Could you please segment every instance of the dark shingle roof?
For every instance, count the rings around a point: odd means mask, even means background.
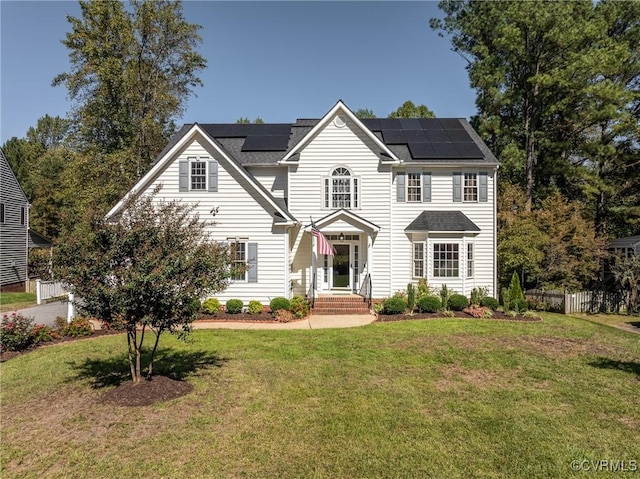
[[[636,244],[640,243],[640,235],[636,236],[633,236],[621,238],[618,238],[614,240],[609,244],[609,248],[633,248]]]
[[[401,162],[408,163],[412,162],[431,165],[468,164],[497,165],[498,161],[468,122],[464,119],[450,118],[413,119],[397,118],[379,118],[375,119],[361,119],[362,123],[396,155]],[[294,123],[256,124],[198,124],[202,129],[219,143],[240,165],[275,165],[305,137],[318,123],[320,119],[299,119]],[[164,156],[170,149],[194,124],[186,124],[173,137],[158,158]]]
[[[408,232],[426,231],[437,232],[477,232],[481,231],[479,227],[460,211],[423,211],[416,219],[404,229]]]

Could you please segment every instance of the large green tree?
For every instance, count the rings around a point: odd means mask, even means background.
[[[394,111],[389,114],[388,118],[435,118],[435,114],[424,104],[418,105],[416,106],[413,102],[408,100],[399,107]]]
[[[477,103],[479,112],[475,124],[503,163],[503,179],[521,184],[525,188],[527,199],[524,209],[531,211],[535,197],[543,197],[559,188],[566,194],[576,197],[594,185],[588,179],[594,168],[593,156],[585,154],[585,142],[598,136],[603,120],[610,123],[604,127],[617,140],[621,135],[612,127],[626,121],[625,109],[633,103],[629,86],[637,83],[637,51],[638,5],[633,2],[622,2],[578,0],[569,2],[496,2],[443,0],[439,4],[445,15],[444,19],[431,19],[432,27],[451,35],[453,49],[467,59],[471,85],[478,92]]]
[[[69,50],[71,70],[55,77],[53,85],[64,85],[75,104],[73,114],[77,134],[86,147],[97,148],[101,153],[106,154],[127,150],[137,177],[141,176],[164,145],[175,128],[174,122],[184,110],[188,99],[194,88],[203,84],[197,73],[206,67],[206,60],[196,51],[201,39],[198,33],[200,27],[186,21],[180,3],[163,0],[153,1],[132,1],[128,6],[118,1],[80,1],[81,17],[68,16],[72,28],[62,42]]]
[[[94,216],[90,227],[81,234],[70,235],[57,249],[54,261],[57,276],[67,282],[72,293],[82,299],[77,305],[80,311],[108,322],[122,324],[126,330],[131,374],[133,382],[140,382],[143,378],[142,352],[146,333],[150,331],[155,335],[145,376],[150,377],[153,373],[153,363],[161,335],[166,332],[182,335],[188,333],[199,309],[199,299],[224,290],[233,273],[229,248],[207,238],[207,225],[194,214],[194,207],[178,202],[160,202],[150,195],[128,201],[122,215],[118,219],[105,220],[103,215]]]

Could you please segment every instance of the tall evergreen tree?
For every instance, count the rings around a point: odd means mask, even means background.
[[[73,28],[62,42],[68,48],[71,67],[70,71],[56,76],[52,85],[64,85],[75,103],[74,116],[77,133],[87,146],[95,146],[103,155],[126,150],[135,165],[136,176],[141,176],[164,145],[175,128],[174,122],[183,111],[193,88],[203,84],[197,73],[206,67],[206,61],[196,50],[201,39],[198,33],[199,27],[184,20],[181,3],[164,0],[152,1],[131,1],[129,8],[119,1],[104,1],[80,1],[81,17],[67,17]]]

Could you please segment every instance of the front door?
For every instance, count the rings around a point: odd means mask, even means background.
[[[339,289],[351,289],[350,258],[350,244],[335,244],[335,253],[333,257],[332,278],[332,287]]]

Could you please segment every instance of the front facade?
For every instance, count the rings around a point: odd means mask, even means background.
[[[340,101],[322,119],[298,120],[292,124],[186,124],[160,155],[152,169],[128,194],[144,194],[161,185],[157,199],[187,201],[196,204],[200,218],[210,222],[209,232],[214,239],[235,245],[236,260],[247,264],[247,273],[235,279],[218,298],[267,301],[277,296],[341,294],[355,293],[382,299],[423,279],[437,289],[443,284],[467,297],[475,286],[486,288],[491,296],[496,292],[496,177],[498,162],[468,123],[460,119],[359,119]],[[318,254],[319,237],[313,234],[313,225],[333,247],[334,255]],[[117,215],[123,207],[124,199],[108,214]]]
[[[5,291],[24,292],[26,287],[27,275],[28,243],[29,239],[28,232],[28,200],[9,164],[1,149],[0,151],[0,290]]]

